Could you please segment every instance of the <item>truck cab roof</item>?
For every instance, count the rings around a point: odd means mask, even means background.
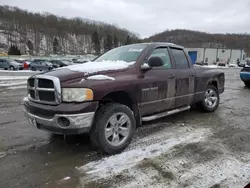
[[[184,49],[184,47],[173,43],[163,42],[149,42],[147,43],[136,43],[138,44],[142,44],[156,46],[167,46],[175,48]],[[132,44],[130,45],[134,45],[136,44]]]

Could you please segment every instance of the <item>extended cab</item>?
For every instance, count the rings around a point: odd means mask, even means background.
[[[198,66],[194,67],[188,55],[183,47],[170,43],[141,43],[116,48],[104,54],[97,58],[92,62],[88,62],[84,64],[74,65],[44,73],[37,74],[28,79],[28,97],[24,98],[25,113],[30,123],[39,129],[45,130],[57,134],[76,134],[89,133],[93,144],[106,153],[116,153],[125,149],[131,141],[136,127],[141,124],[141,121],[150,121],[182,111],[189,110],[191,105],[197,104],[206,112],[212,112],[216,110],[219,104],[220,96],[218,95],[224,91],[224,73],[218,70]]]

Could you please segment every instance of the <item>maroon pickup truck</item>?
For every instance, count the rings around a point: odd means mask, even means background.
[[[198,104],[204,112],[212,112],[216,110],[219,104],[220,97],[219,96],[224,90],[224,84],[225,80],[224,73],[218,70],[209,68],[194,66],[183,47],[170,43],[142,43],[118,47],[102,55],[91,62],[80,64],[70,66],[35,75],[29,78],[27,86],[28,92],[28,97],[24,98],[25,113],[30,123],[37,128],[57,134],[70,135],[88,133],[93,144],[102,151],[110,154],[120,152],[128,146],[132,139],[136,128],[140,125],[142,121],[151,121],[159,118],[190,109],[190,105]]]

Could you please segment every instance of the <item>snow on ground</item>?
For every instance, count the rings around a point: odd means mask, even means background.
[[[0,76],[0,81],[7,80],[26,80],[30,77],[28,76]]]
[[[91,80],[116,80],[112,77],[110,77],[106,75],[92,75],[94,76],[90,76],[86,79]]]
[[[35,72],[31,70],[17,70],[19,71],[15,70],[14,71],[8,70],[0,70],[0,72],[8,73],[12,73],[25,72]],[[37,72],[37,71],[36,70],[36,72]]]
[[[8,81],[4,82],[0,82],[0,86],[6,86],[4,87],[13,86],[17,86],[24,85],[28,82],[24,81],[16,81],[14,82]]]
[[[15,86],[8,87],[8,89],[12,90],[19,89],[27,88],[27,87],[26,83],[25,85]]]
[[[26,88],[27,82],[27,78],[28,80],[29,76],[0,76],[0,89],[4,88],[5,89],[17,89]]]
[[[83,72],[85,73],[90,74],[102,71],[116,70],[120,70],[125,69],[131,65],[135,63],[136,62],[127,63],[129,62],[119,61],[103,61],[99,62],[89,62],[81,64],[67,66],[59,69],[68,69],[72,71]]]
[[[84,170],[88,174],[94,178],[105,178],[113,174],[116,174],[121,172],[126,169],[133,167],[142,161],[147,158],[151,158],[156,157],[167,151],[171,148],[182,143],[186,143],[191,140],[192,142],[196,142],[201,140],[204,136],[204,134],[209,132],[209,130],[197,130],[192,133],[193,134],[188,133],[184,135],[175,137],[170,137],[170,138],[158,143],[150,145],[145,148],[142,147],[119,154],[121,155],[116,155],[106,158],[105,158],[100,161],[95,161],[88,164],[84,166],[79,168],[79,170]]]
[[[207,68],[217,68],[221,69],[232,68],[239,69],[237,68],[241,69],[243,67],[237,67],[239,66],[234,67],[224,66],[226,67],[215,65],[209,65],[205,66],[197,65],[196,64],[193,66],[199,66]]]
[[[211,139],[212,135],[212,131],[208,128],[192,128],[183,126],[174,132],[168,132],[166,127],[166,129],[132,142],[128,149],[120,154],[107,157],[100,160],[88,163],[81,167],[77,167],[79,173],[83,175],[80,180],[79,187],[107,187],[140,188],[145,187],[149,188],[176,187],[212,187],[218,184],[223,187],[235,188],[239,187],[243,187],[249,182],[250,176],[250,155],[242,156],[233,156],[229,149],[219,140]]]

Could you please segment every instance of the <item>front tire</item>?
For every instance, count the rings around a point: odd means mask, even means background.
[[[215,86],[211,85],[208,85],[208,86],[205,92],[203,100],[200,103],[201,109],[206,112],[213,112],[218,108],[220,99],[218,90]]]
[[[91,140],[93,145],[103,152],[109,154],[113,154],[118,153],[124,150],[130,143],[132,139],[136,126],[136,121],[133,113],[130,108],[121,104],[111,103],[103,106],[98,110],[96,116],[90,135]]]

